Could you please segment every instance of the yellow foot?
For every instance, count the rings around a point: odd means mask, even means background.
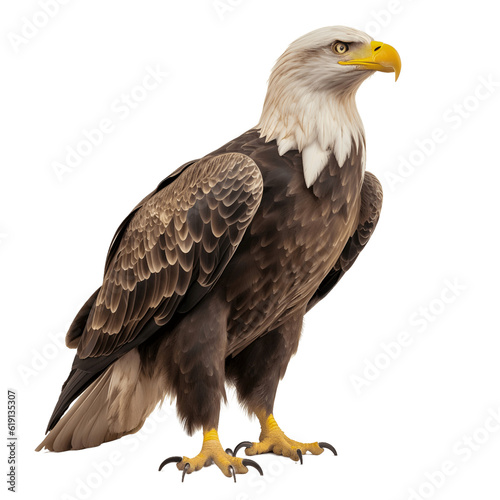
[[[225,476],[229,477],[233,476],[235,483],[236,481],[235,474],[243,474],[248,472],[248,466],[254,466],[262,476],[263,474],[262,470],[258,464],[252,460],[238,458],[224,451],[221,444],[216,430],[212,429],[204,432],[204,436],[202,448],[200,452],[197,456],[192,458],[185,457],[171,457],[165,460],[160,466],[159,471],[168,463],[176,462],[179,470],[183,471],[182,478],[184,482],[185,473],[189,474],[202,468],[207,467],[215,463]]]
[[[246,442],[240,443],[235,449],[234,455],[242,447],[246,447],[245,453],[250,456],[266,453],[273,453],[291,458],[293,460],[302,462],[302,456],[308,452],[314,455],[318,455],[323,453],[324,449],[328,447],[336,456],[337,452],[332,446],[325,442],[304,443],[293,440],[287,437],[278,425],[272,414],[266,416],[264,412],[258,415],[261,424],[262,430],[260,437],[260,442],[256,443]]]

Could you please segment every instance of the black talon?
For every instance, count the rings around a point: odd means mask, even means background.
[[[231,456],[234,456],[233,451],[229,448],[228,448],[225,450],[226,454],[227,454]]]
[[[256,462],[250,459],[244,459],[243,458],[242,463],[245,467],[251,466],[257,469],[260,475],[263,476],[263,471],[259,464]]]
[[[182,462],[182,457],[177,456],[173,456],[164,460],[159,467],[159,471],[161,471],[164,466],[170,463],[174,462],[179,463],[181,460]]]
[[[337,456],[337,452],[335,448],[331,445],[329,443],[323,442],[319,442],[318,444],[321,448],[326,449],[324,448],[331,450],[335,456]]]
[[[247,448],[252,446],[254,444],[251,442],[247,441],[243,441],[236,446],[232,455],[236,457],[238,451],[243,447]]]
[[[235,483],[236,483],[236,479],[235,470],[233,466],[231,464],[229,467],[229,471],[231,472]]]
[[[301,450],[299,449],[296,450],[298,457],[299,455],[300,462],[302,466],[303,464],[303,455]]]
[[[184,482],[184,478],[187,471],[190,467],[190,464],[188,463],[186,463],[183,470],[182,477],[182,482]]]

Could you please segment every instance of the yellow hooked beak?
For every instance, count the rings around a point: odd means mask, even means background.
[[[382,42],[372,41],[370,46],[366,46],[357,51],[349,52],[352,58],[349,60],[339,61],[339,64],[344,65],[357,65],[362,70],[369,70],[387,72],[395,72],[395,79],[398,79],[401,69],[401,60],[397,51],[391,46]]]

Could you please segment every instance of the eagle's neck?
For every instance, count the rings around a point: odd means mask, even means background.
[[[310,187],[317,179],[327,164],[329,156],[333,153],[339,166],[344,166],[354,144],[355,152],[360,155],[362,168],[364,169],[365,159],[365,150],[364,129],[355,102],[356,88],[339,95],[328,92],[311,92],[306,88],[297,87],[290,89],[270,85],[265,101],[261,118],[257,127],[267,142],[276,139],[279,153],[283,155],[290,150],[296,149],[301,152],[306,186]]]

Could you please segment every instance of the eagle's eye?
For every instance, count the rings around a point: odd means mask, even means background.
[[[343,54],[349,50],[349,45],[343,42],[335,42],[332,47],[332,49],[335,53],[339,54]]]

